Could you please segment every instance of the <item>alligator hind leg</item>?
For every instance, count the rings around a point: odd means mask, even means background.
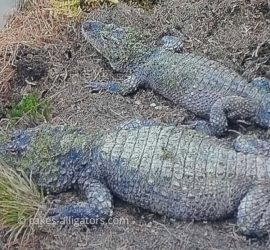
[[[264,184],[259,184],[255,186],[250,190],[247,193],[240,203],[238,208],[237,219],[237,225],[242,233],[247,236],[252,236],[261,237],[267,234],[269,234],[270,230],[270,183],[262,183]]]
[[[258,78],[252,79],[254,80],[250,82],[254,85],[252,86],[254,86],[259,89],[261,89],[267,92],[270,92],[270,79],[263,77],[256,77]]]
[[[229,97],[224,97],[217,100],[213,105],[210,112],[210,117],[209,122],[205,121],[199,121],[191,122],[190,125],[195,129],[203,132],[209,135],[218,136],[222,135],[227,129],[228,123],[227,119],[237,120],[241,119],[245,119],[254,116],[255,112],[255,107],[254,103],[247,99],[237,96],[227,96]]]
[[[87,202],[81,202],[81,203],[64,206],[60,206],[55,208],[51,208],[48,213],[50,221],[57,221],[67,219],[75,219],[84,220],[87,224],[87,220],[92,224],[98,224],[102,222],[108,218],[112,213],[112,196],[107,188],[103,184],[96,180],[84,180],[80,185],[82,189],[85,193],[87,198]]]

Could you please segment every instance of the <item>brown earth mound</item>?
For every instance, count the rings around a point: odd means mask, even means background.
[[[52,124],[75,124],[92,129],[112,129],[120,123],[132,119],[153,118],[160,121],[173,123],[177,124],[193,117],[180,108],[174,106],[169,102],[147,90],[141,90],[133,96],[124,97],[107,93],[91,94],[84,86],[85,81],[121,79],[125,76],[113,74],[106,63],[83,39],[80,33],[80,26],[73,23],[61,30],[63,38],[61,42],[53,40],[49,35],[46,43],[42,41],[36,45],[21,43],[12,55],[12,66],[15,74],[11,75],[9,83],[12,89],[11,102],[17,102],[23,94],[34,91],[44,98],[51,100],[52,106]],[[221,62],[227,66],[231,67],[249,79],[259,76],[270,77],[270,18],[268,1],[216,0],[192,0],[172,1],[160,2],[154,9],[146,10],[131,7],[121,3],[114,7],[98,9],[88,14],[89,19],[116,23],[123,26],[127,25],[137,27],[147,39],[154,46],[162,35],[171,34],[182,38],[185,50],[193,53],[200,54]],[[122,225],[116,224],[109,224],[98,227],[72,226],[62,228],[44,225],[24,249],[266,249],[269,245],[266,240],[248,239],[238,234],[233,221],[210,223],[198,223],[182,222],[166,219],[138,209],[116,200],[114,218],[128,218],[128,223]],[[64,194],[59,196],[59,200],[65,200],[69,202],[75,197]],[[248,131],[252,132],[261,130],[248,127]],[[11,248],[16,250],[16,243]],[[268,137],[266,132],[263,136]]]

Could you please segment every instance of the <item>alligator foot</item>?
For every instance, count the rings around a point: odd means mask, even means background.
[[[92,93],[96,92],[100,92],[107,91],[111,93],[118,93],[119,91],[119,83],[117,82],[111,81],[113,82],[88,82],[85,84],[85,88],[90,88]]]
[[[48,213],[49,218],[52,222],[70,220],[74,221],[75,220],[92,220],[90,221],[97,220],[95,222],[90,224],[98,224],[103,221],[107,219],[108,217],[112,215],[112,196],[110,193],[109,189],[97,180],[93,179],[86,179],[82,176],[78,183],[80,188],[85,194],[87,198],[87,202],[83,202],[71,205],[61,206],[55,208],[51,208]]]
[[[92,205],[86,202],[82,202],[77,204],[64,206],[60,206],[55,208],[51,208],[48,212],[48,218],[51,223],[55,223],[59,222],[62,224],[71,224],[80,222],[86,224],[100,224],[104,222],[110,215],[111,214],[104,214],[101,209],[100,211],[97,207],[90,206]]]
[[[233,147],[237,152],[241,152],[249,154],[261,154],[269,156],[270,154],[270,140],[265,140],[259,139],[255,136],[257,135],[241,135],[240,137],[239,135],[233,143]]]

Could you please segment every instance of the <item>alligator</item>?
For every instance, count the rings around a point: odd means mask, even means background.
[[[250,83],[233,70],[225,67],[219,63],[201,56],[190,53],[177,53],[181,51],[182,44],[178,38],[171,36],[166,36],[161,39],[162,46],[156,47],[146,45],[140,34],[136,29],[129,27],[120,28],[113,24],[106,24],[96,21],[87,21],[82,24],[82,33],[88,43],[96,49],[109,63],[114,70],[129,75],[128,78],[120,82],[115,81],[103,82],[87,82],[85,86],[90,88],[92,92],[105,91],[126,95],[135,91],[140,87],[149,88],[187,110],[204,119],[190,122],[190,127],[200,130],[209,135],[220,136],[226,132],[228,127],[228,121],[246,120],[259,125],[264,128],[270,128],[270,80],[263,77],[256,78]]]
[[[111,131],[86,131],[81,128],[67,125],[58,126],[44,125],[15,132],[10,139],[3,140],[0,144],[0,159],[16,169],[31,175],[37,186],[46,193],[54,194],[72,189],[80,191],[85,194],[87,201],[74,204],[63,205],[50,208],[48,215],[52,221],[58,221],[66,218],[106,220],[112,215],[113,197],[117,197],[138,207],[149,210],[154,213],[182,220],[213,221],[224,219],[236,216],[238,226],[244,235],[259,237],[265,236],[270,229],[270,158],[261,154],[248,154],[237,152],[224,140],[184,127],[178,127],[167,125],[147,125],[131,126],[127,124],[122,128]],[[243,139],[240,144],[245,148]]]

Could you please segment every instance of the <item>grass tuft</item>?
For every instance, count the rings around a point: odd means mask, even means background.
[[[44,203],[44,198],[43,193],[39,191],[30,176],[29,178],[23,171],[18,172],[8,165],[2,161],[0,161],[0,224],[2,231],[4,228],[7,236],[8,234],[8,245],[12,241],[16,241],[20,235],[23,242],[30,234],[28,233],[35,232],[30,222],[31,218],[35,218],[39,213],[40,209]]]
[[[20,121],[27,116],[34,122],[36,123],[41,122],[47,122],[50,118],[51,111],[50,106],[50,104],[48,100],[43,100],[38,98],[36,94],[32,93],[23,97],[21,101],[16,105],[11,108],[13,109],[7,110],[7,116],[12,124],[16,124]]]

